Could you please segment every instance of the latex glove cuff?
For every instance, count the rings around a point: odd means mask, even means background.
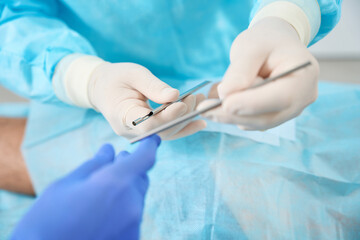
[[[90,101],[88,93],[90,78],[91,75],[97,67],[105,61],[98,57],[94,56],[79,54],[70,54],[62,59],[57,65],[55,71],[52,81],[54,90],[57,97],[61,100],[69,104],[74,105],[85,108],[95,108]]]
[[[267,17],[278,17],[288,22],[296,31],[300,39],[304,44],[306,46],[310,45],[309,44],[316,35],[319,29],[321,20],[320,9],[317,3],[313,3],[318,7],[318,11],[306,14],[304,10],[294,3],[287,1],[276,1],[264,6],[258,11],[250,23],[249,28],[261,20]]]

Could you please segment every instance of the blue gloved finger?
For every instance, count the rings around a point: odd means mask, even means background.
[[[119,159],[124,158],[130,155],[130,153],[126,151],[122,151],[116,156],[115,161],[117,161]]]
[[[85,178],[92,174],[95,171],[112,162],[113,162],[115,153],[113,146],[110,144],[104,144],[98,151],[93,158],[87,161],[68,175],[68,177],[73,179],[75,178],[80,179]]]
[[[116,158],[115,162],[99,173],[102,177],[98,177],[103,181],[106,179],[113,181],[113,180],[118,178],[123,179],[127,177],[133,178],[144,173],[153,166],[155,160],[156,150],[159,145],[161,141],[160,137],[156,135],[153,135],[141,141],[138,146],[134,153],[129,153],[125,151],[120,152]]]
[[[130,172],[137,174],[145,173],[147,171],[154,165],[155,161],[156,153],[157,149],[161,142],[161,141],[160,137],[156,135],[152,135],[142,140],[139,144],[136,150],[127,157],[127,168],[128,168]]]
[[[114,159],[115,152],[113,146],[110,144],[104,144],[98,151],[93,158],[94,159],[96,159],[101,162],[108,163],[113,161]]]
[[[148,189],[149,185],[149,180],[148,175],[144,173],[145,174],[142,174],[135,179],[135,184],[137,188],[142,196],[146,196],[145,195]]]
[[[119,236],[125,236],[127,237],[123,239],[130,240],[139,240],[140,238],[140,226],[139,222],[135,221],[134,221],[130,224],[132,225],[127,226],[127,228],[120,233]],[[139,221],[141,221],[140,219]]]

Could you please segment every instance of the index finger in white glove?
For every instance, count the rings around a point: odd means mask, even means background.
[[[203,116],[213,121],[225,123],[238,125],[240,129],[245,130],[265,130],[276,126],[292,118],[297,116],[300,112],[295,112],[291,109],[286,109],[285,111],[270,113],[256,115],[240,116],[230,114],[224,111],[223,107],[219,107],[203,114]],[[213,99],[210,99],[203,102],[198,108],[198,110],[209,105],[213,102]]]
[[[290,108],[284,111],[257,115],[241,116],[237,116],[231,115],[227,113],[221,108],[220,108],[207,113],[203,116],[213,121],[218,122],[237,125],[240,129],[245,130],[266,130],[270,128],[274,127],[294,117],[298,116],[301,112],[293,112]]]
[[[223,102],[223,107],[226,112],[237,115],[255,115],[274,112],[278,112],[286,109],[290,107],[303,108],[314,101],[315,101],[317,91],[312,88],[316,88],[316,84],[309,84],[305,82],[312,81],[315,83],[316,79],[313,75],[311,69],[305,69],[275,81],[256,88],[234,93],[228,96]],[[282,71],[274,71],[271,75],[277,75],[277,73]],[[298,96],[300,93],[307,93],[304,95]],[[301,101],[297,101],[297,99],[301,99]]]

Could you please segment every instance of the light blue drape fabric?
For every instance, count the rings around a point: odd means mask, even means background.
[[[358,208],[355,203],[359,198],[359,170],[358,157],[354,149],[358,149],[359,111],[359,90],[353,87],[321,85],[320,98],[297,119],[297,142],[283,140],[280,147],[269,146],[225,134],[202,132],[180,140],[162,143],[157,164],[151,174],[151,187],[148,195],[143,226],[144,239],[222,239],[236,236],[246,238],[270,236],[279,239],[286,239],[290,236],[333,236],[338,229],[342,238],[356,238],[354,227],[359,221]],[[23,151],[36,190],[39,194],[52,181],[70,171],[91,156],[106,141],[114,144],[118,151],[130,147],[125,139],[116,136],[101,115],[92,110],[78,109],[62,103],[55,96],[50,81],[57,62],[69,53],[80,53],[96,55],[112,62],[136,62],[148,68],[156,75],[170,84],[188,79],[202,79],[222,76],[228,64],[229,50],[233,39],[248,26],[251,8],[261,6],[265,1],[238,0],[216,1],[120,1],[22,0],[0,0],[0,84],[21,95],[32,99]],[[6,239],[13,226],[31,203],[33,199],[0,191],[0,239]],[[322,17],[320,30],[315,41],[327,34],[339,19],[341,1],[329,0],[319,0]],[[0,106],[0,114],[16,117],[14,106]],[[19,107],[19,112],[27,113],[27,108]]]
[[[225,134],[204,131],[182,139],[163,142],[159,150],[157,162],[150,174],[150,187],[147,197],[142,232],[143,239],[307,239],[359,239],[360,219],[360,159],[359,155],[360,143],[360,86],[322,83],[319,88],[319,98],[296,119],[296,141],[282,139],[279,147],[259,143],[246,139]],[[125,139],[115,135],[103,117],[94,111],[49,104],[32,103],[29,114],[27,130],[23,150],[26,162],[37,192],[43,191],[49,183],[70,171],[94,154],[100,145],[106,142],[114,144],[117,150],[132,148]],[[20,209],[1,199],[2,212],[6,213],[7,220],[2,219],[0,229],[10,229],[20,216]]]

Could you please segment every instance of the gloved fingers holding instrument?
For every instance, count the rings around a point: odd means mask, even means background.
[[[152,110],[148,104],[149,99],[157,103],[163,104],[177,100],[179,96],[179,91],[171,87],[156,77],[147,69],[140,65],[132,63],[112,63],[106,62],[99,58],[85,55],[72,54],[61,60],[56,69],[54,76],[54,89],[60,99],[71,104],[83,107],[94,108],[102,113],[116,133],[127,138],[131,138],[179,117],[195,109],[200,99],[198,96],[191,95],[179,102],[174,103],[162,111],[141,124],[134,126],[131,121],[149,113]],[[204,128],[206,123],[202,120],[196,120],[185,125],[177,126],[161,133],[160,137],[164,139],[173,139],[194,133]],[[65,91],[60,91],[61,87]]]
[[[293,26],[283,19],[275,17],[267,17],[255,23],[255,24],[247,30],[238,35],[231,48],[230,57],[230,64],[222,80],[217,89],[219,97],[223,102],[221,107],[203,114],[206,118],[221,122],[235,124],[245,130],[265,130],[276,126],[299,115],[306,106],[315,101],[317,94],[317,84],[319,69],[317,61],[309,52]],[[251,89],[251,86],[255,85],[267,78],[276,75],[309,60],[312,65],[267,84]],[[209,104],[206,100],[200,107]]]

